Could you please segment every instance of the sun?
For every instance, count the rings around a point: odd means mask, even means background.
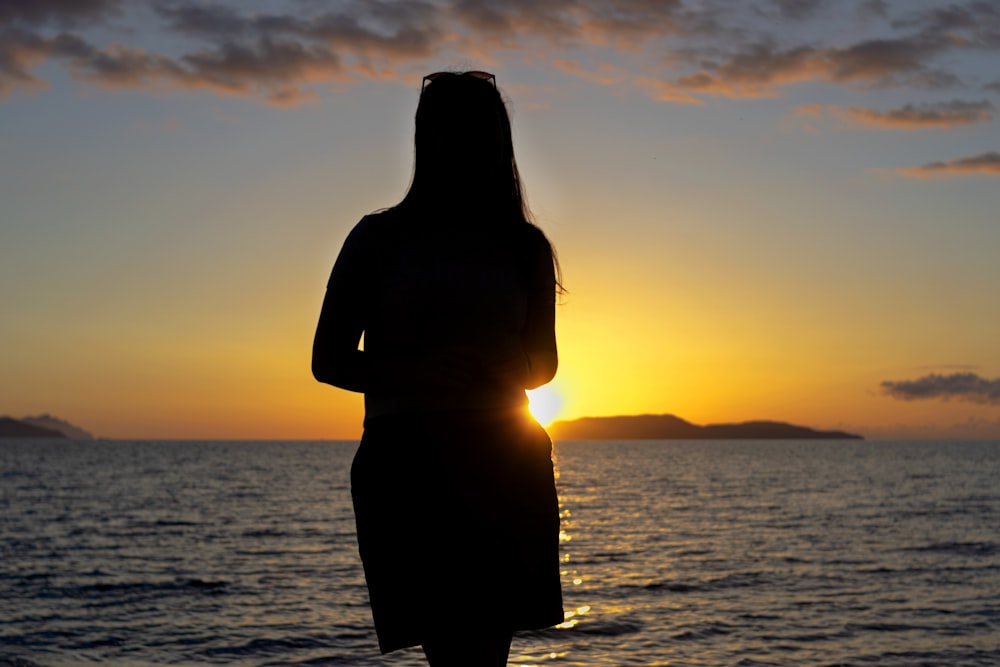
[[[543,386],[526,392],[529,400],[529,410],[534,418],[543,426],[546,426],[554,420],[559,414],[562,404],[562,397],[558,394],[549,386]]]

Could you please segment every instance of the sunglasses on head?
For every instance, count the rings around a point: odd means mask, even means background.
[[[444,71],[431,73],[423,77],[421,92],[426,88],[427,84],[441,78],[457,76],[469,76],[480,79],[490,81],[496,88],[496,78],[494,74],[485,71],[471,70],[473,71],[455,72]]]

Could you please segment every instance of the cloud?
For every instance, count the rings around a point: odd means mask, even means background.
[[[590,2],[581,17],[578,30],[584,42],[591,45],[609,45],[625,51],[637,51],[646,43],[652,41],[661,42],[682,35],[710,34],[718,28],[707,13],[697,13],[687,10],[681,0],[641,0],[628,5],[622,3]]]
[[[981,174],[1000,176],[1000,152],[992,151],[972,156],[943,161],[937,161],[914,167],[901,168],[897,171],[903,175],[920,178],[926,178],[938,176],[958,175]]]
[[[956,69],[962,59],[940,57],[951,52],[1000,50],[1000,5],[976,0],[926,10],[879,0],[858,0],[850,4],[832,0],[761,0],[757,4],[707,0],[695,3],[678,0],[508,0],[345,0],[335,3],[297,1],[291,9],[261,11],[237,1],[153,0],[152,15],[123,0],[8,0],[0,6],[0,94],[45,84],[34,71],[47,60],[63,64],[75,78],[107,87],[153,88],[167,86],[255,96],[277,103],[315,98],[317,84],[355,77],[393,77],[406,80],[428,60],[477,57],[488,60],[505,48],[600,83],[625,82],[648,96],[671,103],[698,103],[707,96],[746,98],[779,96],[785,87],[812,81],[865,88],[898,87],[917,89],[965,86]],[[853,109],[859,121],[898,128],[909,118],[926,118],[928,109],[916,106],[910,116]],[[617,51],[616,70],[580,68],[577,54],[594,47]],[[105,43],[85,28],[114,15],[123,43]],[[826,22],[833,20],[864,23],[878,17],[878,33],[828,29]],[[796,40],[788,22],[830,37]],[[147,49],[154,41],[177,51],[156,53]],[[908,13],[890,19],[890,7],[907,8]],[[142,14],[142,29],[128,21]],[[601,53],[601,60],[611,62],[612,54]]]
[[[677,86],[652,77],[641,77],[634,83],[652,99],[664,102],[700,105],[705,104],[702,100],[686,92]]]
[[[159,15],[168,20],[169,29],[191,35],[211,38],[224,37],[231,39],[244,34],[256,23],[267,19],[254,20],[243,16],[233,8],[218,4],[204,5],[158,2],[153,5]]]
[[[419,2],[388,3],[373,1],[346,6],[338,11],[327,11],[307,17],[262,14],[244,15],[227,6],[161,2],[156,5],[158,13],[168,21],[169,29],[196,37],[203,37],[230,45],[237,39],[255,39],[269,41],[300,39],[307,43],[322,44],[333,51],[378,53],[414,58],[427,56],[434,52],[435,43],[443,37],[440,27],[434,23],[434,6]]]
[[[889,8],[886,0],[865,0],[859,9],[860,15],[865,18],[875,17],[882,18],[887,18]]]
[[[310,83],[343,80],[350,75],[377,76],[396,60],[411,60],[430,56],[440,35],[434,28],[422,29],[418,20],[427,13],[416,3],[402,3],[405,7],[373,2],[364,4],[369,14],[363,17],[329,11],[304,18],[275,15],[245,15],[228,6],[160,2],[154,6],[171,31],[208,40],[208,45],[174,56],[153,53],[120,42],[99,48],[75,33],[61,33],[53,38],[36,29],[12,27],[0,31],[0,97],[17,88],[38,88],[45,84],[33,75],[34,67],[46,60],[64,61],[75,78],[111,88],[147,88],[168,87],[211,90],[221,94],[256,95],[273,104],[287,106],[317,98],[317,94],[302,87]]]
[[[268,101],[278,105],[287,105],[310,99],[313,94],[300,89],[296,82],[333,78],[342,70],[338,57],[324,47],[306,47],[296,42],[262,40],[252,47],[228,43],[209,50],[197,51],[175,59],[120,44],[98,48],[73,34],[63,33],[53,38],[43,38],[34,33],[9,30],[0,34],[0,95],[16,87],[38,87],[45,84],[31,74],[32,65],[46,58],[65,60],[76,78],[110,88],[153,88],[157,86],[210,89],[223,94],[258,93]]]
[[[942,86],[957,82],[956,78],[929,68],[928,61],[947,46],[944,42],[921,35],[890,39],[875,39],[863,41],[843,48],[827,49],[823,55],[823,74],[833,81],[846,82],[865,81],[877,86],[889,87],[906,83],[930,87]]]
[[[577,61],[568,59],[560,59],[552,62],[555,68],[577,77],[602,85],[611,85],[619,82],[622,78],[621,74],[615,66],[609,63],[600,63],[596,69],[587,69]]]
[[[1000,50],[1000,5],[973,1],[965,4],[917,12],[892,24],[896,34],[861,40],[843,45],[825,45],[812,41],[806,44],[781,44],[768,35],[735,42],[732,49],[719,55],[719,46],[714,44],[716,55],[711,56],[712,49],[690,49],[689,63],[700,60],[698,71],[674,78],[673,82],[690,93],[740,97],[764,97],[777,95],[780,87],[815,81],[858,85],[868,88],[896,88],[935,89],[964,87],[963,77],[938,65],[936,60],[945,53],[964,50],[975,51]],[[799,2],[774,0],[781,14],[789,18],[804,19],[822,9],[825,3]],[[863,2],[859,8],[862,15],[887,16],[887,2]]]
[[[45,82],[35,77],[32,72],[35,65],[49,58],[77,58],[84,57],[92,51],[91,47],[76,35],[61,33],[51,38],[42,36],[32,31],[16,27],[0,28],[0,97],[17,88],[35,88],[44,86]]]
[[[992,103],[986,100],[975,102],[955,100],[949,102],[918,105],[908,104],[898,108],[884,111],[869,108],[851,107],[846,109],[835,106],[827,107],[830,111],[839,117],[866,125],[894,129],[903,129],[944,128],[990,122],[993,118],[995,107]]]
[[[795,20],[808,18],[814,15],[819,10],[828,4],[828,0],[772,0],[782,17]]]
[[[813,104],[796,106],[794,110],[796,114],[810,116],[815,116],[817,117],[822,115],[825,109],[824,105],[817,103]]]
[[[575,3],[571,0],[550,0],[546,2],[536,2],[532,0],[514,0],[503,4],[490,0],[462,0],[448,5],[445,11],[476,34],[492,39],[515,39],[519,33],[543,34],[554,40],[570,37],[577,32],[579,14],[575,13]],[[669,0],[667,4],[673,4],[674,0]]]
[[[286,88],[285,82],[315,80],[333,77],[341,70],[341,62],[337,54],[322,46],[308,46],[295,41],[262,39],[256,45],[243,45],[235,43],[225,43],[214,49],[201,51],[185,55],[182,60],[188,67],[175,77],[179,81],[194,86],[203,85],[233,92],[249,91],[254,86]]]
[[[124,0],[0,0],[0,25],[19,23],[33,25],[48,23],[57,23],[61,25],[72,25],[101,19],[120,10]]]
[[[909,86],[919,88],[941,88],[961,84],[960,79],[955,75],[935,69],[928,64],[931,58],[947,46],[939,41],[918,36],[905,38],[867,40],[845,47],[825,48],[808,45],[781,47],[769,42],[753,44],[731,54],[721,61],[710,61],[698,72],[677,78],[675,82],[689,92],[734,97],[766,97],[778,94],[777,87],[813,81],[863,84],[870,87],[886,87]]]
[[[895,27],[902,29],[917,29],[921,34],[959,46],[993,49],[1000,46],[1000,7],[997,3],[983,0],[971,0],[964,3],[953,3],[928,9],[895,22]]]
[[[982,404],[1000,405],[1000,378],[988,380],[974,373],[955,373],[950,375],[932,374],[914,380],[892,381],[884,381],[880,385],[883,394],[901,400],[954,399]]]
[[[694,93],[710,94],[731,97],[761,97],[774,95],[773,87],[804,81],[820,75],[823,68],[821,54],[814,47],[804,46],[781,50],[769,44],[757,44],[729,57],[721,63],[712,63],[696,73],[680,77],[675,81],[679,88]]]

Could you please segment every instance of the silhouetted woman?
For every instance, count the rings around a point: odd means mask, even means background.
[[[415,163],[410,189],[398,206],[364,217],[348,235],[330,277],[314,342],[313,373],[322,382],[365,394],[364,433],[350,473],[358,537],[381,652],[421,645],[432,667],[505,666],[513,631],[547,627],[563,621],[558,560],[558,510],[548,434],[527,414],[525,390],[550,382],[557,368],[554,314],[557,269],[550,244],[542,232],[530,223],[514,158],[509,117],[493,76],[482,72],[438,73],[425,77],[415,120]]]

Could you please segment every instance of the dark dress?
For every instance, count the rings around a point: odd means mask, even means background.
[[[479,414],[446,415],[418,418],[383,418],[368,421],[352,470],[352,488],[360,547],[380,649],[385,652],[422,643],[439,633],[470,633],[485,628],[513,631],[548,627],[563,621],[558,554],[559,520],[549,438],[538,424],[522,413],[486,412]]]
[[[359,544],[380,646],[383,653],[460,633],[538,629],[563,622],[558,553],[559,518],[549,436],[527,413],[524,390],[482,381],[461,390],[426,387],[365,391],[365,430],[352,467],[351,478]],[[503,350],[552,333],[554,279],[547,241],[535,227],[522,223],[496,228],[461,225],[415,225],[398,213],[388,212],[363,218],[347,239],[332,273],[327,296],[363,322],[365,353],[386,358],[459,347]]]

